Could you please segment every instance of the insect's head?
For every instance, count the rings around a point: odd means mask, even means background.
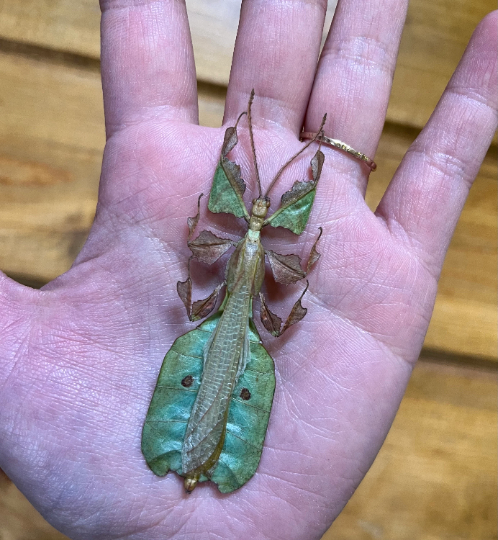
[[[252,200],[252,204],[253,204],[251,212],[249,227],[252,230],[257,231],[261,230],[267,213],[270,206],[270,198],[266,196],[262,196]]]

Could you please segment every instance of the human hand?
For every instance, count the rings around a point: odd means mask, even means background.
[[[494,131],[496,119],[496,13],[482,23],[435,114],[406,156],[375,215],[363,202],[368,170],[349,156],[324,146],[325,163],[308,229],[310,245],[319,225],[325,229],[319,247],[322,257],[310,277],[310,289],[303,303],[309,308],[306,318],[279,340],[263,338],[276,362],[277,389],[261,464],[253,480],[227,497],[206,483],[187,496],[180,478],[173,474],[157,479],[146,466],[140,451],[141,430],[161,361],[173,340],[189,328],[174,284],[186,276],[186,217],[195,214],[198,193],[208,192],[225,131],[197,127],[196,83],[184,5],[179,2],[140,2],[104,0],[102,67],[108,136],[97,215],[90,237],[71,270],[38,292],[24,288],[2,276],[0,283],[1,320],[0,391],[0,465],[49,521],[74,539],[248,537],[264,539],[319,538],[347,501],[372,462],[388,430],[421,347],[433,305],[438,274],[461,207]],[[245,2],[227,98],[225,124],[230,126],[245,108],[250,88],[257,90],[252,114],[263,185],[299,146],[298,131],[317,131],[323,112],[329,112],[325,133],[373,156],[382,128],[406,3],[392,0],[381,3],[342,1],[316,72],[325,3]],[[235,158],[241,165],[250,189],[255,189],[247,133],[242,124]],[[300,238],[270,232],[267,239],[290,252],[307,252]],[[312,151],[290,169],[276,188],[285,191],[307,168]],[[234,218],[209,216],[207,223],[219,234],[241,232]]]

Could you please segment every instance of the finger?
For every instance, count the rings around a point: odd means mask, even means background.
[[[102,73],[107,136],[115,131],[129,125],[157,117],[193,122],[198,118],[195,68],[185,3],[174,0],[149,0],[138,2],[134,0],[101,0],[102,18]]]
[[[371,158],[374,156],[384,123],[400,39],[406,14],[407,2],[403,0],[382,0],[378,2],[367,0],[340,0],[320,59],[305,122],[305,131],[316,131],[325,112],[329,113],[324,134],[335,139],[339,139]],[[369,171],[368,167],[350,156],[331,148],[328,153],[332,155],[334,164],[341,168],[341,172],[350,172],[356,182],[364,194]],[[359,170],[364,174],[358,175]]]
[[[225,122],[233,121],[246,107],[250,91],[254,87],[256,95],[257,117],[268,119],[299,134],[316,67],[327,3],[325,0],[306,1],[302,0],[293,0],[285,2],[278,0],[253,0],[243,2],[226,101]]]
[[[476,29],[460,63],[427,125],[409,149],[377,210],[377,215],[385,220],[392,233],[410,246],[434,273],[438,275],[450,240],[471,185],[474,180],[497,127],[497,54],[496,43],[498,12],[494,12],[486,17]]]
[[[22,357],[23,350],[32,325],[33,318],[36,317],[39,292],[16,282],[0,271],[0,340],[3,348],[0,360],[0,388],[4,387],[5,382],[10,376]]]

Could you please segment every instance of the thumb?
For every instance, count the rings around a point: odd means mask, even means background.
[[[40,292],[18,283],[0,272],[0,393],[7,380],[15,371],[16,364],[26,356],[33,321],[36,311],[36,306],[39,300]]]

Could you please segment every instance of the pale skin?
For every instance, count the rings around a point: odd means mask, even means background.
[[[198,127],[196,81],[185,7],[181,1],[102,0],[102,60],[107,136],[97,214],[90,236],[72,269],[37,292],[0,276],[0,465],[50,523],[74,539],[319,539],[342,509],[372,463],[388,431],[421,348],[434,303],[438,277],[452,232],[496,127],[496,12],[488,16],[479,26],[434,115],[403,160],[375,214],[363,202],[369,169],[352,158],[324,145],[325,162],[307,232],[298,239],[291,232],[266,236],[278,252],[306,254],[321,226],[324,231],[319,247],[322,257],[309,277],[309,290],[303,301],[309,314],[278,340],[261,333],[276,364],[277,390],[259,471],[243,488],[225,497],[207,482],[188,496],[178,475],[158,478],[148,469],[140,451],[140,433],[162,359],[176,337],[191,328],[176,292],[176,282],[186,277],[186,217],[195,215],[198,193],[208,193],[225,131]],[[329,113],[324,132],[373,157],[382,129],[407,2],[400,0],[342,0],[317,70],[316,66],[326,2],[245,1],[227,96],[224,125],[232,125],[246,106],[251,87],[256,91],[253,116],[262,187],[300,146],[298,131],[316,131],[325,112]],[[289,169],[273,192],[272,208],[296,178],[303,178],[316,147]],[[203,206],[202,227],[233,237],[244,230],[233,216],[209,217]],[[256,196],[247,130],[241,126],[237,159],[250,188]],[[285,317],[299,290],[296,286],[268,300]]]

